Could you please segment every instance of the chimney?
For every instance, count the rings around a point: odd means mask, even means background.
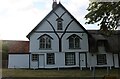
[[[57,5],[57,1],[55,0],[53,0],[52,9],[54,9]]]

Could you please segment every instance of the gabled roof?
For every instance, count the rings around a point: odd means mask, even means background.
[[[11,44],[9,48],[9,53],[29,53],[29,41],[13,41],[15,42]]]
[[[98,47],[97,43],[100,39],[101,40],[105,42],[105,49],[107,52],[116,53],[120,53],[120,41],[119,43],[120,39],[120,30],[116,30],[115,33],[114,33],[110,36],[106,36],[100,33],[100,31],[96,30],[88,30],[88,31],[91,35],[93,37],[89,38],[89,42],[90,52],[98,52]]]
[[[4,40],[2,41],[4,45],[5,44],[6,44],[8,48],[8,53],[13,53],[18,54],[22,53],[23,54],[28,54],[29,52],[29,41],[25,41],[15,40]]]
[[[52,12],[56,10],[57,8],[61,7],[72,17],[70,18],[74,18],[73,19],[85,32],[89,35],[90,35],[84,27],[76,20],[66,8],[59,2],[59,4],[57,4],[57,6],[53,9],[51,11],[39,24],[27,35],[28,40],[29,39],[31,34],[43,23],[46,19],[47,18],[52,14]]]

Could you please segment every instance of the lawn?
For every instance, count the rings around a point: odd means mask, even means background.
[[[3,69],[2,72],[3,77],[93,77],[93,71],[91,71],[88,69],[78,70],[80,69],[60,69],[59,71],[56,69],[49,70],[51,69],[47,70],[45,70],[41,69],[43,70],[38,70],[24,69]],[[105,69],[96,69],[95,72],[95,77],[105,77],[103,76],[107,75],[107,70]],[[110,76],[114,76],[118,77],[118,73],[119,73],[118,69],[111,69],[113,70],[109,70],[109,74]]]

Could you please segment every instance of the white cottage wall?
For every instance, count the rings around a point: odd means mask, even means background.
[[[8,68],[29,68],[29,54],[9,54],[9,58],[8,61],[9,59],[8,64]]]
[[[88,38],[86,33],[66,33],[63,38],[62,41],[62,46],[63,52],[88,52]],[[80,38],[81,36],[80,45],[80,49],[69,49],[69,40],[67,38],[73,34],[75,34],[79,36]]]
[[[75,67],[79,67],[79,53],[77,52],[75,52],[75,63],[77,64],[73,65],[65,65],[65,52],[61,52],[57,53],[53,53],[55,54],[55,64],[51,65],[47,64],[47,56],[46,58],[47,54],[48,53],[43,53],[39,54],[38,52],[39,56],[40,57],[40,55],[44,55],[44,59],[42,60],[43,59],[36,61],[32,61],[32,58],[31,61],[31,68],[35,69],[40,68],[64,68]],[[41,67],[39,66],[41,61],[42,63],[44,60],[43,66]],[[39,58],[39,59],[40,59],[40,58]]]
[[[30,51],[31,53],[35,53],[36,51],[36,53],[41,52],[39,53],[44,52],[58,52],[59,48],[59,42],[57,36],[53,33],[48,33],[50,34],[46,33],[35,33],[31,35],[30,40]],[[42,35],[44,34],[48,34],[49,35],[54,39],[52,40],[51,41],[51,49],[47,50],[40,49],[39,46],[40,46],[39,39],[38,38]]]
[[[113,65],[113,54],[112,53],[104,52],[97,52],[95,53],[89,53],[89,57],[90,61],[89,59],[89,65],[87,66],[92,67],[112,67]],[[107,64],[105,65],[97,65],[97,54],[106,54],[106,56]]]
[[[68,67],[79,67],[79,53],[82,52],[87,53],[89,49],[88,48],[88,35],[87,33],[77,21],[62,7],[59,6],[59,7],[51,12],[50,13],[42,22],[41,24],[38,24],[37,29],[35,29],[33,33],[30,36],[30,50],[31,54],[42,54],[46,55],[43,57],[45,57],[44,62],[45,62],[44,64],[44,68],[51,68]],[[42,50],[44,49],[39,49],[39,40],[38,38],[43,35],[46,34],[53,38],[51,42],[51,49],[47,49],[45,50],[46,49]],[[77,35],[81,38],[80,43],[80,49],[69,49],[69,42],[67,38],[72,35],[75,34]],[[75,52],[75,59],[76,65],[66,66],[65,63],[65,53],[68,52]],[[54,53],[55,55],[55,64],[51,65],[47,65],[47,59],[46,61],[47,57],[47,53]],[[60,16],[63,19],[62,24],[63,26],[62,30],[57,30],[57,21],[56,21]],[[37,62],[35,62],[31,61],[31,66],[32,68],[37,67],[38,67],[40,60]],[[59,45],[60,41],[59,43],[59,38],[61,38],[61,43],[62,46],[61,50],[62,48],[61,52],[59,49],[60,49]],[[57,35],[55,33],[56,31]],[[70,22],[70,26],[69,24]],[[52,23],[52,27],[51,25]],[[41,61],[43,61],[42,59]],[[64,37],[61,37],[62,36]]]
[[[120,55],[117,54],[113,54],[113,58],[114,66],[115,68],[119,68],[119,57],[118,56]]]

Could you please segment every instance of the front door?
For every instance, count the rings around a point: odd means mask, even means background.
[[[45,59],[44,54],[40,54],[39,57],[39,61],[38,65],[39,63],[39,68],[44,68],[45,66]]]
[[[79,63],[81,68],[84,67],[86,67],[86,54],[84,53],[80,53],[79,55],[79,59],[80,63]]]
[[[113,61],[114,59],[114,67],[117,68],[119,67],[119,61],[118,54],[113,54],[113,59],[114,57]]]

